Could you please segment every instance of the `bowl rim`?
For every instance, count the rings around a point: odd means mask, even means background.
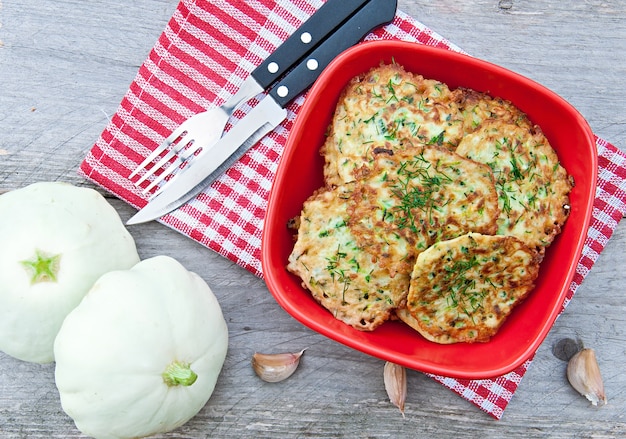
[[[561,306],[554,306],[547,318],[543,321],[538,335],[514,358],[507,363],[496,367],[485,367],[474,370],[460,370],[453,367],[421,362],[407,364],[406,357],[393,352],[387,352],[382,356],[377,348],[367,345],[357,345],[345,334],[330,333],[323,323],[309,318],[306,313],[286,299],[280,292],[280,280],[273,268],[272,246],[268,244],[275,226],[267,221],[279,207],[276,194],[283,184],[286,177],[284,165],[291,160],[297,149],[292,143],[293,133],[297,133],[314,110],[311,99],[307,99],[299,112],[292,128],[276,171],[276,175],[269,195],[262,236],[261,254],[262,270],[268,289],[280,306],[294,318],[305,326],[337,342],[375,357],[392,361],[423,372],[464,379],[485,379],[503,375],[514,370],[531,358],[544,340],[561,312],[580,259],[591,220],[597,180],[597,149],[594,135],[585,119],[574,107],[554,92],[542,85],[524,76],[498,65],[451,50],[410,42],[395,40],[381,40],[361,43],[345,51],[329,64],[308,92],[307,97],[315,96],[322,92],[327,77],[347,62],[372,50],[414,50],[417,54],[422,53],[445,57],[452,60],[477,66],[488,70],[496,75],[503,75],[532,88],[539,89],[541,93],[557,101],[570,111],[582,128],[584,138],[580,141],[590,146],[590,184],[587,191],[583,193],[585,202],[581,209],[582,234],[577,237],[573,260],[568,262],[567,273],[558,295],[555,300]]]

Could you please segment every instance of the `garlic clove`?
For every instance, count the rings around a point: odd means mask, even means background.
[[[390,400],[398,408],[404,418],[404,408],[407,391],[406,372],[405,368],[397,364],[390,362],[386,362],[384,368],[384,385]]]
[[[587,398],[594,406],[603,405],[607,403],[603,382],[594,349],[584,348],[574,355],[568,363],[567,370],[567,376],[568,380],[574,389]]]
[[[295,353],[284,353],[272,354],[254,353],[252,357],[252,367],[256,374],[263,380],[267,382],[279,382],[284,380],[291,376],[298,367],[300,359],[304,352],[304,348],[302,351]]]

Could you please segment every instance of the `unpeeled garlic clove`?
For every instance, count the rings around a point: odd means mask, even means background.
[[[589,348],[584,348],[577,353],[569,360],[567,368],[567,377],[572,387],[588,399],[595,406],[600,403],[602,405],[607,403],[602,377],[599,368],[594,350]]]
[[[284,353],[272,354],[254,353],[251,361],[253,369],[258,376],[263,380],[267,382],[279,382],[284,380],[291,376],[298,367],[300,359],[304,352],[304,348],[302,351],[295,353]]]
[[[384,385],[390,400],[398,408],[404,418],[404,409],[407,390],[406,376],[406,372],[405,368],[397,364],[390,362],[386,362],[384,368]]]

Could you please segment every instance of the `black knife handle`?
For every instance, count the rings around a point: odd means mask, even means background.
[[[266,89],[297,63],[301,59],[310,52],[322,41],[366,3],[372,0],[328,0],[261,64],[251,73],[259,85]]]
[[[283,109],[289,102],[311,86],[325,67],[342,52],[359,42],[367,34],[374,29],[393,20],[397,6],[397,0],[371,0],[358,11],[302,61],[285,77],[274,86],[269,93]]]

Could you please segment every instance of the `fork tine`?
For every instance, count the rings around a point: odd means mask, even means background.
[[[174,173],[171,178],[162,185],[151,195],[150,195],[149,199],[152,199],[158,195],[178,177],[178,173]]]
[[[193,142],[191,135],[185,131],[183,136],[175,143],[170,143],[170,148],[162,158],[149,169],[144,173],[144,175],[135,182],[135,186],[139,187],[141,183],[142,183],[152,176],[160,169],[170,160],[175,157],[189,145]]]
[[[181,151],[174,157],[174,161],[144,189],[143,193],[145,194],[149,192],[167,177],[171,175],[173,177],[155,193],[155,195],[162,191],[164,186],[171,183],[172,180],[176,177],[177,173],[183,166],[187,162],[195,155],[197,151],[201,150],[201,147],[192,142],[189,146]]]
[[[175,157],[178,151],[174,148],[172,148],[155,164],[143,175],[135,182],[135,186],[139,186],[150,177],[159,169],[163,166],[170,160]]]
[[[159,145],[149,156],[145,158],[143,162],[140,164],[130,173],[128,178],[131,179],[147,166],[168,147],[167,139]]]
[[[142,170],[143,170],[162,153],[168,149],[175,140],[183,134],[184,134],[186,130],[182,123],[168,136],[164,139],[162,143],[145,158],[143,162],[138,165],[131,173],[128,178],[130,179],[138,174]]]
[[[183,162],[182,158],[176,157],[175,161],[165,170],[150,183],[141,193],[146,194],[149,192],[168,176],[172,174]]]
[[[152,181],[150,185],[146,187],[143,193],[147,193],[169,175],[174,173],[182,164],[189,160],[190,157],[194,156],[197,151],[201,149],[200,146],[196,146],[193,142],[192,144],[182,151],[174,157],[174,161],[165,168],[161,174]],[[162,166],[170,159],[161,161],[164,163],[159,162],[155,167]],[[138,185],[141,181],[136,181]]]
[[[201,149],[200,144],[209,144],[220,137],[229,114],[222,111],[217,113],[207,111],[196,114],[185,121],[177,128],[130,174],[129,179],[143,172],[134,184],[138,188],[149,179],[151,180],[145,189],[141,189],[143,194],[149,193],[156,187],[156,192],[150,195],[151,199],[168,186],[170,182],[176,178],[179,170]],[[202,131],[201,140],[196,146],[195,137],[199,135],[198,131]],[[205,135],[207,125],[214,128],[208,131],[209,135]],[[219,132],[215,131],[219,128]]]

